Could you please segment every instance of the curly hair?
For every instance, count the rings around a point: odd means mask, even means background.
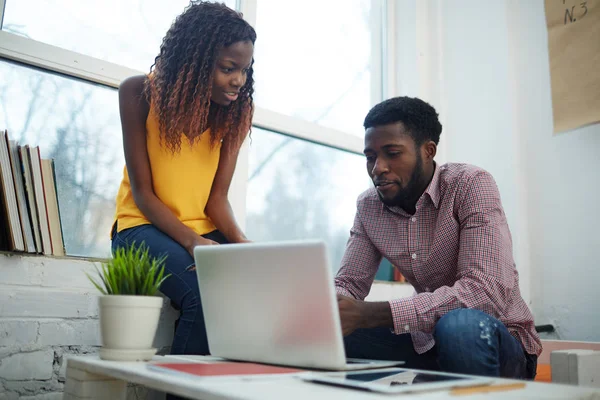
[[[178,152],[181,147],[181,132],[185,133],[191,143],[195,142],[210,125],[210,145],[214,147],[221,140],[228,150],[238,149],[251,127],[253,109],[253,69],[251,65],[247,73],[246,81],[240,92],[237,100],[228,106],[211,105],[211,95],[214,71],[219,52],[223,48],[240,41],[251,41],[254,45],[256,38],[255,30],[243,19],[241,14],[227,7],[223,4],[192,0],[182,14],[178,16],[168,31],[162,42],[159,55],[155,59],[145,84],[145,95],[149,100],[159,121],[161,140],[172,153]]]
[[[426,140],[431,140],[438,145],[442,129],[442,125],[439,121],[437,112],[433,107],[421,99],[406,97],[396,97],[384,101],[373,107],[368,113],[364,121],[364,129],[398,122],[402,122],[417,145],[422,145]]]

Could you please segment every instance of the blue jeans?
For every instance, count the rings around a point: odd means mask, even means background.
[[[432,349],[423,354],[418,354],[414,349],[410,333],[397,335],[387,328],[359,329],[344,339],[347,357],[405,361],[405,367],[409,368],[467,374],[520,379],[534,379],[538,356],[527,354],[521,344],[500,321],[481,311],[472,309],[458,309],[449,312],[439,319],[433,333],[436,344]]]
[[[167,255],[165,262],[165,274],[172,274],[169,278],[164,281],[160,288],[161,292],[170,299],[173,306],[182,312],[177,322],[170,354],[186,354],[205,355],[209,354],[209,350],[197,277],[194,267],[195,263],[193,258],[187,250],[169,236],[152,225],[143,225],[127,229],[116,233],[116,223],[113,232],[112,247],[113,251],[120,247],[127,246],[134,242],[138,244],[143,242],[148,246],[150,255],[156,257]],[[229,243],[223,234],[217,230],[202,236],[206,238],[222,244]]]

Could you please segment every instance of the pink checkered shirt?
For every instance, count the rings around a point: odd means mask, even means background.
[[[390,301],[395,334],[411,333],[415,350],[421,354],[435,346],[432,332],[438,319],[451,310],[462,308],[478,309],[500,320],[523,345],[527,353],[540,355],[542,346],[534,325],[532,314],[520,294],[518,275],[512,255],[512,240],[495,181],[489,173],[477,167],[465,164],[448,164],[437,167],[430,185],[418,201],[415,214],[411,216],[398,207],[387,207],[380,201],[374,187],[359,195],[356,216],[340,269],[335,279],[336,292],[362,300],[368,295],[382,257],[387,258],[415,288],[416,293],[411,297]]]

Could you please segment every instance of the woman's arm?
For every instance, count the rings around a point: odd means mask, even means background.
[[[229,241],[233,243],[241,243],[249,241],[237,224],[230,204],[228,198],[228,192],[236,165],[239,152],[239,148],[232,151],[226,151],[227,146],[224,143],[221,148],[219,164],[217,170],[205,211],[218,230],[222,232]]]
[[[119,88],[119,101],[125,158],[134,200],[137,206],[147,219],[160,230],[164,232],[184,247],[192,254],[195,245],[213,244],[217,243],[203,238],[181,222],[172,212],[154,193],[152,183],[152,178],[146,143],[146,121],[150,107],[148,101],[143,93],[145,76],[141,75],[128,78],[122,82]]]

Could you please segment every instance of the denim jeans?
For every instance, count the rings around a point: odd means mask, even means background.
[[[148,246],[150,255],[154,257],[167,256],[165,263],[165,274],[171,274],[160,287],[160,291],[169,298],[174,306],[182,312],[177,322],[170,354],[184,354],[205,355],[209,354],[209,350],[196,271],[192,268],[195,264],[194,260],[187,250],[169,236],[152,225],[142,225],[118,232],[113,228],[112,250],[134,243],[139,244],[143,242]],[[222,244],[228,243],[223,234],[217,230],[202,236],[206,238]]]
[[[359,329],[344,339],[347,357],[405,361],[404,367],[409,368],[476,375],[522,379],[534,379],[537,365],[537,356],[526,353],[521,344],[500,321],[482,311],[471,309],[458,309],[449,312],[439,319],[433,333],[436,344],[432,349],[423,354],[418,354],[414,349],[410,333],[397,335],[387,328]]]

